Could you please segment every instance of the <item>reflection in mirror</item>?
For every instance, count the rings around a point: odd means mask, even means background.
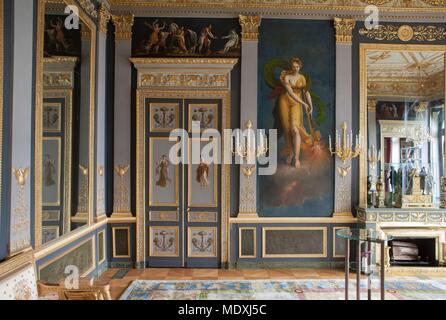
[[[47,243],[82,226],[87,225],[89,221],[89,138],[90,97],[91,47],[91,32],[84,23],[80,23],[80,29],[66,30],[64,23],[67,16],[64,12],[65,6],[61,1],[46,1],[45,6],[44,33],[43,58],[43,88],[41,149],[42,153],[41,191],[42,195],[42,219],[41,223],[42,239],[42,244]]]
[[[444,176],[444,130],[445,66],[445,52],[432,50],[426,45],[426,49],[401,51],[397,50],[366,51],[368,153],[368,193],[367,202],[369,207],[426,208],[438,207],[440,200],[441,177]]]

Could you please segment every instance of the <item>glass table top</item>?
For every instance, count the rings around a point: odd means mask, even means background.
[[[381,242],[393,240],[393,237],[385,234],[381,232],[377,232],[372,229],[356,228],[344,228],[346,229],[341,229],[336,232],[336,235],[341,238],[359,241]]]

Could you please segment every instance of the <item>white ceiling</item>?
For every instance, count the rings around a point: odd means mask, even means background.
[[[432,76],[436,74],[444,72],[444,63],[445,57],[443,52],[435,52],[391,51],[368,51],[366,60],[368,77],[375,78],[420,78],[420,76],[423,78]]]

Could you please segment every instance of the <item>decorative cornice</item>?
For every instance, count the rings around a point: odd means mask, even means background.
[[[222,65],[235,65],[238,61],[238,59],[226,58],[130,58],[129,61],[136,65],[147,64],[161,64],[169,65],[188,64],[193,65],[197,64],[202,65],[202,64],[215,65],[221,64]]]
[[[336,32],[336,42],[339,43],[344,43],[351,44],[352,42],[352,31],[356,24],[356,21],[353,19],[346,19],[334,17],[334,25]]]
[[[109,10],[106,5],[102,3],[100,6],[99,11],[99,17],[98,21],[99,25],[99,31],[105,34],[107,33],[107,26],[111,18],[111,14]]]
[[[134,22],[134,15],[123,15],[121,16],[113,16],[112,19],[113,22],[115,27],[115,40],[131,40],[132,36],[132,29]]]
[[[90,15],[91,17],[96,18],[98,17],[98,14],[96,10],[95,4],[90,0],[78,0],[79,3],[86,13]]]
[[[389,25],[380,25],[376,28],[367,29],[363,28],[359,29],[359,34],[368,38],[381,41],[390,41],[398,39],[405,42],[412,40],[419,41],[426,41],[431,42],[446,39],[446,29],[442,27],[433,26],[429,26],[419,25],[414,27],[406,25],[401,26]]]
[[[242,29],[242,40],[245,41],[257,41],[258,39],[259,33],[259,29],[261,22],[261,17],[259,16],[249,16],[239,15],[239,22]]]
[[[402,1],[396,0],[334,0],[330,1],[326,0],[277,0],[273,1],[269,0],[210,0],[171,0],[167,1],[157,0],[109,0],[113,7],[125,9],[132,8],[144,9],[163,8],[188,8],[201,9],[212,8],[219,9],[223,8],[228,9],[236,8],[239,10],[250,10],[251,14],[255,10],[269,10],[286,11],[292,15],[297,13],[302,10],[320,10],[343,11],[347,10],[364,12],[364,7],[368,4],[380,5],[380,12],[411,12],[415,13],[426,12],[442,12],[446,11],[446,0],[406,0]],[[274,11],[267,11],[271,13]]]

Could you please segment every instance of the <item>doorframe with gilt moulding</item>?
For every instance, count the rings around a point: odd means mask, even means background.
[[[363,134],[364,141],[367,141],[368,134],[367,129],[367,121],[368,99],[366,57],[367,51],[399,51],[422,52],[443,52],[446,61],[446,45],[430,44],[399,44],[377,43],[360,43],[359,46],[359,129]],[[367,155],[362,153],[359,157],[359,202],[358,207],[361,209],[367,208]],[[446,98],[446,77],[445,75],[444,96]],[[446,76],[446,63],[445,65],[444,73]],[[445,115],[445,122],[446,120],[446,113]]]
[[[182,99],[222,99],[222,129],[231,128],[231,100],[230,77],[231,72],[239,60],[233,59],[189,58],[131,58],[130,61],[137,70],[136,111],[136,209],[136,262],[138,267],[145,267],[146,261],[146,247],[147,243],[146,234],[146,189],[145,172],[146,168],[145,137],[146,124],[145,109],[145,102],[147,98]],[[154,71],[173,72],[178,75],[191,75],[217,73],[226,75],[228,84],[225,88],[217,87],[208,87],[201,89],[185,85],[174,87],[149,87],[141,81],[142,75],[149,74]],[[230,239],[229,232],[230,204],[230,165],[222,165],[221,194],[221,262],[226,263],[229,258]]]

